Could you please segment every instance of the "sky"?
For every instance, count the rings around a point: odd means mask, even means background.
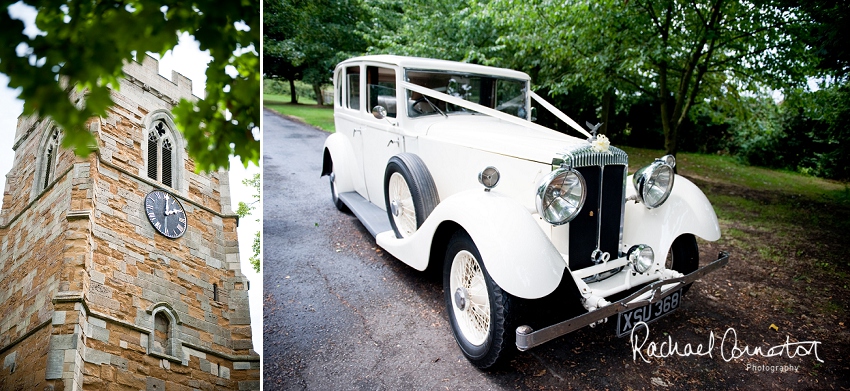
[[[252,331],[255,352],[262,353],[262,274],[254,272],[248,261],[252,251],[253,235],[262,228],[256,220],[262,213],[261,205],[256,205],[257,209],[249,216],[240,220],[238,230],[242,271],[250,282],[249,298],[251,311]],[[192,80],[193,94],[199,97],[204,97],[205,75],[206,65],[211,59],[207,52],[201,52],[196,41],[189,34],[184,34],[175,48],[164,55],[159,61],[159,73],[170,80],[172,69]],[[6,175],[12,168],[14,153],[12,149],[18,117],[23,112],[23,102],[17,99],[19,91],[8,88],[9,78],[0,72],[0,190],[5,188]],[[232,208],[235,212],[239,201],[251,203],[253,190],[242,184],[242,180],[251,177],[260,171],[258,167],[252,164],[247,170],[237,158],[231,158],[230,176]],[[32,35],[39,31],[34,27],[35,9],[17,3],[9,8],[10,15],[25,22],[26,26],[25,33]]]

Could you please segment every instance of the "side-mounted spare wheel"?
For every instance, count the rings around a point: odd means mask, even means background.
[[[437,190],[432,177],[424,162],[416,155],[409,153],[401,153],[390,158],[385,171],[384,187],[386,208],[389,220],[397,238],[403,238],[411,236],[422,224],[431,213],[439,202]]]
[[[471,363],[479,368],[486,369],[505,361],[514,350],[514,331],[510,323],[512,307],[512,297],[501,289],[492,279],[484,266],[476,245],[465,231],[460,230],[453,235],[449,243],[444,263],[443,277],[445,302],[453,334],[462,352]]]

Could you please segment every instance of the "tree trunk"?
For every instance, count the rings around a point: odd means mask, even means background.
[[[665,154],[669,154],[675,156],[677,152],[677,143],[678,121],[672,120],[668,117],[670,101],[672,99],[668,98],[663,100],[661,104],[662,120],[664,131],[664,142]]]
[[[671,99],[667,84],[667,65],[666,61],[662,61],[659,67],[659,83],[660,95],[659,97],[660,111],[664,136],[664,143],[665,153],[675,156],[677,149],[676,142],[677,122],[672,120],[670,110]]]
[[[324,105],[323,99],[321,86],[317,84],[313,84],[313,90],[316,97],[317,104],[320,106]]]
[[[298,104],[296,91],[294,83],[294,79],[289,79],[290,88],[291,96],[291,103],[293,104]]]
[[[598,134],[603,134],[610,138],[612,135],[609,130],[608,124],[612,116],[612,112],[614,105],[614,97],[615,97],[613,89],[609,89],[603,94],[602,101],[601,121],[602,125],[599,129]]]
[[[677,148],[676,143],[676,139],[677,125],[671,121],[672,115],[670,105],[671,96],[668,86],[668,61],[666,58],[659,62],[659,99],[662,123],[664,134],[664,140],[666,153],[675,156]],[[669,30],[671,25],[673,10],[673,3],[669,2],[666,11],[664,25],[662,29],[662,42],[666,48],[669,38]]]

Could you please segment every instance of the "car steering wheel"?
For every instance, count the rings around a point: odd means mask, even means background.
[[[411,110],[417,114],[422,115],[436,113],[437,111],[431,103],[423,96],[414,101],[411,105]]]

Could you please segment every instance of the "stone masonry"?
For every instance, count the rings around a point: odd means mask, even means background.
[[[97,139],[98,151],[85,158],[77,158],[71,150],[59,149],[53,179],[45,188],[39,156],[53,126],[50,120],[21,116],[16,133],[14,166],[8,175],[0,215],[0,390],[255,390],[260,388],[260,358],[252,349],[247,283],[240,270],[236,229],[237,217],[231,209],[227,171],[198,175],[169,113],[181,98],[193,99],[190,80],[175,72],[170,80],[158,75],[158,61],[146,55],[142,63],[131,62],[125,66],[126,77],[111,95],[116,104],[104,118],[92,118],[87,124]],[[172,128],[177,147],[176,174],[172,188],[147,178],[147,134],[154,120],[165,120]],[[175,195],[187,213],[188,231],[175,240],[156,233],[144,211],[144,196],[154,189],[163,189]],[[157,314],[168,324],[167,332],[158,335]]]

